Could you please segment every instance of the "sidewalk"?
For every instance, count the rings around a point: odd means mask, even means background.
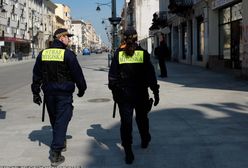
[[[6,60],[8,61],[2,61],[4,60],[0,59],[0,67],[9,66],[10,65],[14,65],[26,62],[34,61],[36,60],[31,58],[33,57],[29,56],[27,57],[23,57],[23,59],[19,60],[17,58],[13,58]]]
[[[248,82],[236,79],[224,74],[212,72],[203,68],[174,63],[167,63],[168,73],[168,78],[159,78],[160,90],[160,104],[152,109],[149,115],[152,140],[148,149],[141,149],[138,131],[134,119],[133,142],[133,148],[135,159],[133,165],[126,165],[124,161],[124,152],[120,144],[119,129],[119,113],[113,120],[112,115],[113,102],[111,93],[107,86],[107,76],[108,72],[107,61],[107,56],[93,54],[89,56],[80,56],[79,59],[87,81],[88,88],[83,98],[79,98],[74,94],[74,114],[67,133],[68,149],[63,154],[67,160],[60,167],[103,168],[215,168],[244,168],[248,167],[248,88]],[[51,138],[51,128],[46,114],[45,123],[41,123],[41,108],[32,103],[32,98],[29,85],[6,95],[7,99],[0,100],[0,166],[50,166],[48,155]]]

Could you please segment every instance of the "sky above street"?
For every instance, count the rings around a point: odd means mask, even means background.
[[[108,39],[107,34],[106,36],[106,31],[110,31],[111,26],[109,23],[108,18],[111,17],[111,0],[98,0],[100,1],[92,0],[52,0],[53,3],[59,3],[64,4],[69,6],[71,10],[71,15],[73,19],[81,19],[92,23],[96,31],[96,32],[101,38],[104,43],[110,46],[111,42]],[[124,3],[124,0],[116,0],[116,13],[119,18],[121,13],[120,13]],[[102,4],[110,4],[108,5],[104,5],[100,6],[101,10],[102,11],[97,12],[96,10],[97,6],[97,3]],[[103,19],[104,20],[104,24],[102,24]],[[104,29],[107,28],[107,30]]]

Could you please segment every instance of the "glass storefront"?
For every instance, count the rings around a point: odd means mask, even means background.
[[[242,24],[242,2],[241,2],[231,6],[230,6],[221,10],[220,11],[220,30],[220,59],[223,59],[230,60],[231,64],[230,66],[237,69],[241,68],[241,59],[240,55],[241,47],[240,48],[242,32],[241,26]]]

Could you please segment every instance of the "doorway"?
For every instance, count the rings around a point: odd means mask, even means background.
[[[241,32],[241,22],[239,19],[238,21],[232,22],[231,25],[231,54],[232,68],[237,69],[241,69],[241,65],[240,52],[240,48]]]

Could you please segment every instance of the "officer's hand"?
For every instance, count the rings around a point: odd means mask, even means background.
[[[83,96],[85,92],[83,90],[79,90],[78,94],[77,95],[78,97],[82,97]]]
[[[33,94],[33,102],[36,104],[40,105],[42,102],[41,98],[39,94]]]
[[[159,95],[159,93],[154,93],[154,106],[157,106],[158,105],[160,100]]]

